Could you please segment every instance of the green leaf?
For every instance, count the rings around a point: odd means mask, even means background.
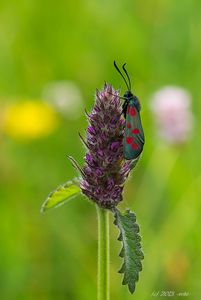
[[[65,203],[80,193],[79,180],[80,179],[76,178],[71,181],[69,181],[61,185],[55,190],[49,194],[47,198],[43,204],[41,208],[41,212],[43,213],[52,208],[55,208]]]
[[[114,224],[118,227],[120,231],[120,236],[119,234],[118,240],[122,242],[122,248],[119,254],[119,256],[123,258],[124,261],[119,273],[124,273],[122,285],[128,285],[129,290],[132,294],[135,290],[135,285],[139,278],[139,272],[142,271],[142,265],[141,261],[144,257],[143,253],[141,249],[141,238],[139,234],[139,226],[136,222],[136,217],[134,213],[127,209],[123,215],[119,210],[115,209],[114,214],[115,219]]]

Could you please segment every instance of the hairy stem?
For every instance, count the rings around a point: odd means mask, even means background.
[[[109,300],[109,248],[109,210],[105,209],[100,208],[97,204],[98,225],[98,300]]]

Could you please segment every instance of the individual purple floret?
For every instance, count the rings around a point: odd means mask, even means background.
[[[82,177],[80,184],[80,188],[85,195],[103,208],[111,209],[117,205],[122,199],[122,193],[125,181],[132,167],[132,161],[125,161],[123,157],[123,138],[125,127],[125,121],[122,115],[122,106],[117,92],[110,86],[112,85],[105,84],[104,90],[96,93],[96,99],[94,107],[90,115],[87,114],[89,123],[87,130],[87,136],[85,144],[88,150],[85,157],[85,165],[81,171]]]

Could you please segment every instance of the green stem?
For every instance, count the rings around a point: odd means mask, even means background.
[[[109,300],[109,248],[109,211],[105,209],[103,209],[97,206],[98,224],[98,300]]]

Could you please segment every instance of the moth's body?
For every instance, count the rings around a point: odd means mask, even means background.
[[[138,99],[131,91],[131,83],[130,78],[126,69],[125,68],[126,63],[122,67],[123,70],[126,76],[126,79],[116,64],[115,60],[114,65],[116,69],[123,79],[128,89],[125,93],[123,97],[119,97],[124,99],[125,101],[122,107],[122,111],[126,120],[126,125],[124,137],[123,148],[124,158],[127,160],[132,160],[138,158],[141,153],[143,149],[144,143],[144,134],[140,116],[140,112],[141,108],[140,103]]]
[[[124,157],[124,158],[128,160],[135,159],[140,155],[143,149],[144,143],[144,134],[141,121],[140,114],[140,110],[141,108],[140,103],[137,97],[133,95],[130,91],[127,91],[124,95],[125,101],[122,107],[123,113],[126,120],[126,124],[123,147]]]

